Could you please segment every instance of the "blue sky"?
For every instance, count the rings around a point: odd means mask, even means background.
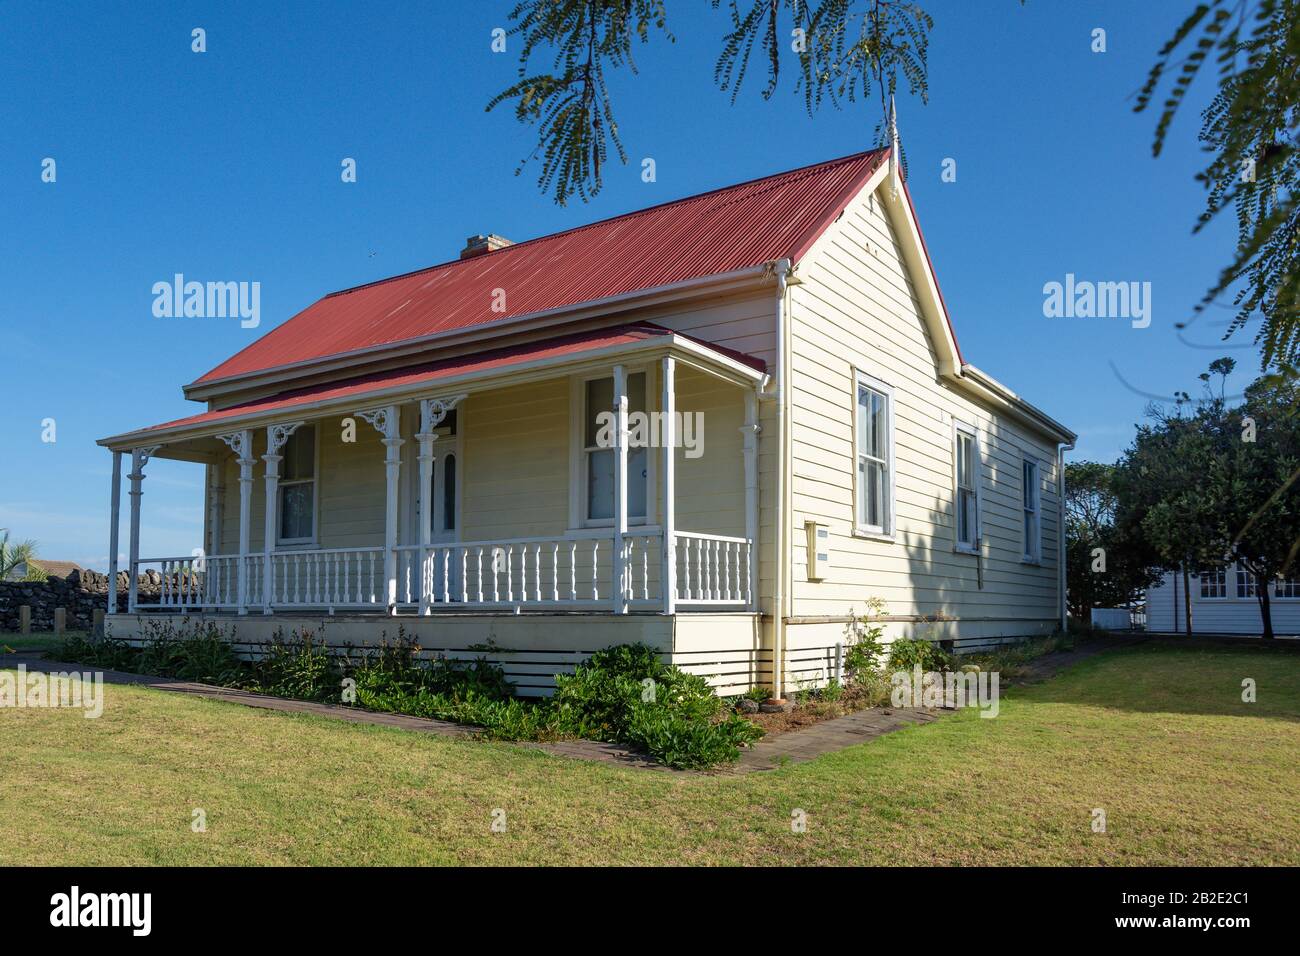
[[[490,51],[491,29],[508,24],[509,1],[435,4],[6,3],[0,42],[0,213],[0,348],[7,394],[0,435],[0,526],[39,541],[45,557],[106,565],[109,457],[94,439],[195,412],[179,388],[326,292],[453,258],[469,234],[492,231],[518,240],[872,146],[878,100],[807,116],[789,81],[765,103],[757,70],[735,107],[710,79],[726,18],[701,0],[669,0],[671,44],[657,36],[636,51],[641,74],[613,76],[615,104],[630,163],[611,166],[599,197],[561,209],[536,189],[537,166],[513,174],[534,138],[507,110],[483,111],[488,98],[515,78],[517,37],[505,55]],[[1226,310],[1204,317],[1180,343],[1175,329],[1221,266],[1234,238],[1232,221],[1192,238],[1204,193],[1192,178],[1204,161],[1194,138],[1205,88],[1175,124],[1164,156],[1151,159],[1152,115],[1133,115],[1131,104],[1159,46],[1191,7],[1190,0],[1107,2],[925,0],[936,21],[930,52],[930,103],[902,94],[897,104],[915,204],[965,356],[1080,433],[1079,458],[1112,460],[1128,441],[1147,401],[1116,379],[1157,395],[1197,387],[1196,377],[1215,356],[1234,355],[1241,368],[1229,388],[1244,385],[1258,365],[1247,338],[1218,344]],[[159,460],[151,465],[144,498],[142,553],[184,554],[201,544],[202,467]],[[244,330],[232,319],[157,319],[150,287],[179,271],[193,278],[260,281],[262,326]],[[1066,276],[1152,283],[1152,325],[1138,330],[1122,319],[1044,317],[1043,285]],[[357,159],[358,182],[340,182],[342,158]],[[190,52],[192,28],[207,30],[207,53]],[[654,157],[658,181],[641,182],[641,158]],[[57,160],[57,183],[41,182],[43,158]],[[1090,51],[1094,28],[1106,30],[1106,53]],[[956,160],[956,182],[941,182],[942,162]],[[57,441],[42,442],[42,421],[55,419]]]

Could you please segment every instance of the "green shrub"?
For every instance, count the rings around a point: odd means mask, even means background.
[[[628,725],[627,742],[637,745],[661,763],[683,769],[703,769],[738,759],[741,746],[757,741],[764,733],[760,727],[736,714],[730,714],[718,721],[695,719],[684,713],[661,706],[638,704],[633,706]]]
[[[584,663],[577,666],[573,675],[555,675],[556,692],[551,702],[558,725],[575,736],[613,742],[625,738],[633,708],[647,692],[659,695],[658,681],[666,669],[655,650],[643,644],[613,646],[596,652]]]
[[[323,640],[317,640],[313,631],[295,631],[287,638],[282,629],[277,628],[269,642],[259,646],[259,656],[248,665],[243,687],[262,693],[320,702],[337,701],[340,697],[342,676],[338,665]]]
[[[219,626],[212,624],[175,627],[170,621],[149,621],[146,625],[144,640],[135,666],[143,673],[189,681],[222,685],[238,683],[242,672],[242,665]]]
[[[74,663],[80,663],[99,668],[132,672],[138,672],[140,651],[123,641],[107,638],[97,641],[92,641],[81,635],[67,636],[49,655],[54,659]]]
[[[762,737],[762,730],[738,715],[731,714],[703,677],[664,664],[655,650],[643,644],[613,646],[595,653],[571,675],[556,675],[557,692],[548,705],[553,712],[552,726],[559,732],[638,747],[663,764],[680,768],[702,768],[737,759],[740,747]]]
[[[881,623],[874,623],[872,619],[884,616],[887,610],[883,601],[878,598],[873,598],[867,601],[867,614],[860,618],[851,609],[849,622],[845,626],[846,647],[843,661],[845,673],[854,683],[868,680],[871,675],[879,672],[881,664],[885,657],[884,628]]]
[[[924,638],[898,638],[891,644],[888,666],[891,671],[904,670],[911,670],[919,664],[923,672],[948,670],[951,666],[951,658],[936,643]]]

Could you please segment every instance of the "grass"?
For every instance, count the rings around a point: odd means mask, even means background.
[[[508,744],[457,740],[306,716],[278,714],[140,688],[108,686],[106,711],[98,721],[60,710],[0,710],[0,744],[10,770],[0,778],[0,864],[886,864],[1300,864],[1300,655],[1250,648],[1145,646],[1118,649],[1083,661],[1058,678],[1007,693],[997,720],[961,713],[808,762],[764,773],[710,776],[643,771],[566,759]],[[1258,704],[1240,702],[1244,677],[1258,681]],[[1107,811],[1107,833],[1091,832],[1092,809]],[[207,833],[191,832],[192,809],[206,810]],[[795,808],[807,812],[807,832],[790,832]],[[506,811],[507,832],[490,830],[495,808]]]
[[[0,653],[5,646],[17,651],[50,650],[58,645],[66,636],[80,635],[85,636],[88,632],[68,630],[62,635],[55,635],[54,631],[42,632],[35,632],[25,635],[15,632],[0,631]]]

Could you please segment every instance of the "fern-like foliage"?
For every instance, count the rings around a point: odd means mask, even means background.
[[[807,0],[727,0],[731,26],[716,64],[714,79],[723,90],[730,90],[734,102],[745,79],[754,47],[757,42],[767,63],[767,83],[761,94],[769,99],[778,87],[782,57],[788,51],[797,57],[799,72],[796,89],[802,94],[810,116],[828,99],[837,107],[877,91],[882,107],[877,129],[877,140],[884,137],[887,99],[897,91],[900,73],[906,81],[911,93],[928,102],[927,51],[933,20],[920,5],[902,0],[823,0],[815,4]],[[724,0],[712,0],[716,9]]]
[[[585,200],[599,192],[611,144],[622,162],[627,163],[606,80],[606,70],[626,66],[636,73],[632,40],[648,41],[652,27],[667,34],[663,0],[523,0],[510,12],[511,27],[507,34],[523,37],[518,82],[496,95],[486,106],[489,111],[505,101],[513,101],[516,118],[523,123],[538,126],[539,145],[519,163],[518,175],[530,158],[542,160],[538,186],[543,192],[552,191],[556,202],[563,206],[574,193]],[[555,50],[549,71],[531,72],[532,55],[542,49]]]
[[[1230,293],[1235,313],[1224,338],[1243,328],[1252,318],[1263,317],[1256,340],[1262,347],[1262,366],[1290,370],[1300,363],[1300,54],[1300,0],[1213,0],[1198,4],[1162,48],[1134,107],[1139,112],[1151,107],[1169,75],[1173,77],[1161,106],[1153,141],[1153,153],[1159,156],[1175,117],[1196,77],[1212,62],[1217,73],[1217,92],[1203,113],[1199,137],[1212,159],[1196,177],[1207,188],[1207,204],[1193,231],[1200,231],[1228,207],[1235,207],[1239,242],[1229,263],[1195,309],[1198,313]]]
[[[605,72],[626,66],[634,72],[633,41],[647,42],[653,29],[673,39],[666,26],[664,0],[523,0],[511,11],[509,35],[522,37],[518,81],[492,98],[487,110],[509,101],[519,122],[538,127],[538,146],[519,163],[517,175],[531,159],[542,162],[538,185],[562,206],[575,194],[584,201],[599,192],[611,148],[625,164],[627,159],[614,114]],[[769,100],[778,87],[782,63],[792,55],[797,61],[796,93],[801,93],[810,115],[829,99],[837,108],[877,92],[881,107],[876,130],[877,142],[886,139],[887,103],[903,78],[912,94],[928,101],[926,56],[933,20],[918,3],[898,0],[725,0],[729,23],[714,70],[714,81],[736,101],[757,47],[767,65],[767,81],[761,94]],[[548,70],[533,69],[533,56],[544,51],[554,53]],[[711,0],[714,9],[722,8],[724,0]]]

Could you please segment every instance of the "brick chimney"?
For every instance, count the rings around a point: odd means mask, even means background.
[[[476,235],[467,238],[465,248],[460,252],[459,259],[466,259],[491,252],[512,245],[512,241],[494,234]]]

